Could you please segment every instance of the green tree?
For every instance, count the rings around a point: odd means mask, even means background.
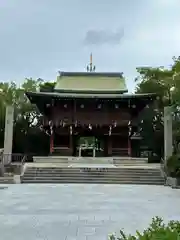
[[[156,103],[158,107],[158,111],[154,112],[154,118],[159,119],[158,116],[163,116],[163,110],[164,106],[171,104],[173,113],[173,133],[174,139],[180,138],[180,57],[173,57],[173,63],[169,69],[162,67],[153,68],[151,67],[145,67],[137,68],[138,75],[135,80],[137,83],[136,89],[136,93],[152,93],[152,92],[157,94],[159,98]],[[157,133],[157,131],[154,132],[150,131],[152,123],[150,115],[148,121],[149,129],[146,125],[146,131],[144,126],[143,134],[149,136],[151,135],[154,139]],[[157,145],[156,141],[154,141],[154,145]],[[148,142],[148,137],[145,137]],[[160,124],[161,121],[158,120]]]
[[[36,147],[38,148],[38,144],[43,143],[44,135],[40,132],[38,124],[40,119],[40,115],[35,106],[30,103],[25,94],[25,92],[30,91],[34,92],[39,90],[44,85],[49,85],[41,79],[35,80],[31,78],[26,78],[23,83],[18,87],[15,82],[5,83],[1,82],[0,85],[0,142],[0,146],[2,149],[4,142],[4,134],[5,116],[6,106],[9,104],[14,106],[14,125],[13,148],[14,152],[24,152],[28,151],[27,147],[33,148]],[[33,145],[30,147],[29,145]],[[41,139],[38,138],[41,137]]]

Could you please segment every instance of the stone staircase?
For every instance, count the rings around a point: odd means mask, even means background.
[[[4,176],[0,176],[0,184],[14,184],[14,177],[11,175],[5,173]]]
[[[164,180],[162,176],[161,177],[160,167],[156,167],[138,166],[140,165],[134,166],[130,166],[130,165],[118,167],[113,167],[110,165],[100,167],[94,166],[86,167],[80,166],[74,167],[76,166],[70,167],[63,166],[65,167],[57,166],[26,166],[25,170],[21,178],[21,183],[51,183],[72,184],[70,183],[79,184],[123,184],[136,184],[159,185],[164,185]]]

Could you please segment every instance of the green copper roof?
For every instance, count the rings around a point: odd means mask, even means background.
[[[149,100],[153,100],[155,99],[157,95],[154,93],[135,94],[115,94],[117,93],[111,94],[107,94],[103,93],[99,94],[86,93],[88,94],[78,93],[68,93],[50,92],[26,92],[27,97],[30,99],[34,97],[38,97],[61,98],[90,98],[88,99],[93,98],[112,99],[115,99],[113,98],[122,99],[134,99]]]
[[[74,72],[60,72],[60,76],[57,77],[57,83],[54,90],[59,91],[81,92],[117,92],[122,93],[127,92],[127,88],[126,85],[125,80],[122,75],[122,73],[98,73],[94,72],[90,73]]]

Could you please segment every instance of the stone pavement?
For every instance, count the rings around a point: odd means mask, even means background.
[[[108,233],[117,232],[123,227],[128,232],[134,233],[137,228],[141,230],[147,226],[153,216],[162,216],[166,220],[175,219],[180,221],[180,190],[173,189],[161,186],[111,185],[48,185],[28,185],[9,185],[7,189],[0,189],[0,239],[5,240],[86,240],[107,240]]]

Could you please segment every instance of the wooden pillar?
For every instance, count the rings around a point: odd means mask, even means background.
[[[112,140],[111,136],[108,136],[107,142],[108,152],[108,156],[111,156],[112,154]]]
[[[132,150],[131,147],[132,149],[131,143],[132,129],[132,123],[133,122],[129,121],[128,126],[128,135],[127,133],[128,137],[128,144],[127,142],[128,146],[128,155],[130,158],[132,154]]]
[[[50,133],[50,154],[52,154],[54,150],[54,134],[53,125],[53,121],[51,120],[49,121]]]
[[[50,154],[52,154],[54,150],[54,136],[53,132],[50,136]]]
[[[132,118],[133,110],[131,100],[129,100],[128,105],[128,107],[130,111],[129,110],[130,117],[128,125],[128,156],[131,157],[131,151],[132,153],[131,148],[131,142],[132,128]]]
[[[73,155],[73,134],[72,136],[73,132],[73,129],[71,125],[70,127],[70,131],[69,134],[70,134],[69,138],[70,136],[69,140],[69,144],[70,154]]]
[[[128,155],[130,158],[132,154],[131,141],[130,136],[128,136]]]
[[[71,156],[72,154],[73,156],[73,137],[74,136],[70,135],[69,146]]]

